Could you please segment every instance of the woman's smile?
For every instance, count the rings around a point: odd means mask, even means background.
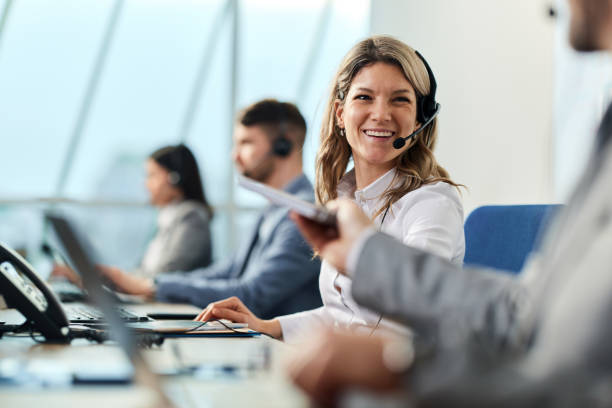
[[[394,131],[384,129],[380,129],[376,128],[377,129],[363,129],[362,132],[366,137],[370,138],[375,141],[385,141],[395,136],[396,132]]]

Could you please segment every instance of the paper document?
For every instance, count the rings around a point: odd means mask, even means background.
[[[294,195],[288,194],[287,192],[276,189],[246,177],[238,175],[238,184],[245,188],[258,193],[262,195],[275,204],[288,207],[297,213],[318,223],[335,227],[336,225],[336,215],[332,212],[323,207],[304,200]]]

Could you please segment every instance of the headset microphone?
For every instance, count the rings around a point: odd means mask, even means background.
[[[421,96],[417,100],[417,121],[422,124],[418,129],[406,137],[397,139],[393,142],[393,146],[395,149],[399,149],[403,148],[407,140],[415,137],[429,125],[438,114],[440,110],[440,105],[435,99],[437,88],[437,83],[433,73],[429,65],[423,56],[417,51],[414,52],[423,63],[428,75],[430,84],[430,91],[428,95]]]
[[[398,138],[393,142],[393,146],[395,149],[399,149],[403,148],[407,140],[412,139],[415,137],[429,125],[438,114],[440,110],[440,105],[436,103],[436,109],[431,117],[421,126],[417,130],[413,132],[408,136],[403,138]]]

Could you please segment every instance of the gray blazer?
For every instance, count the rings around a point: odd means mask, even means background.
[[[388,236],[377,233],[366,242],[361,252],[352,288],[355,299],[367,307],[378,310],[415,328],[417,358],[409,380],[410,393],[425,406],[612,406],[612,187],[612,142],[612,107],[609,107],[601,125],[595,150],[583,177],[567,206],[559,215],[544,239],[540,252],[533,257],[519,277],[478,269],[462,269],[439,258],[405,246]]]
[[[322,304],[318,288],[319,260],[313,258],[313,252],[301,235],[295,224],[289,219],[287,209],[270,205],[261,214],[254,228],[245,234],[245,238],[232,258],[226,261],[214,263],[208,267],[186,274],[181,273],[157,277],[156,282],[156,296],[158,300],[170,302],[186,302],[204,308],[211,302],[237,295],[257,316],[267,318],[315,308]],[[302,175],[286,186],[285,191],[312,202],[314,198],[313,185]]]
[[[158,228],[156,234],[149,244],[139,266],[135,271],[138,275],[153,277],[159,274],[177,270],[188,271],[207,266],[211,263],[212,256],[211,241],[208,212],[201,203],[191,200],[186,200],[160,209],[158,220]]]

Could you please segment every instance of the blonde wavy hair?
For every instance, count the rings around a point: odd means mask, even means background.
[[[428,73],[423,63],[412,48],[397,39],[387,36],[372,36],[357,43],[345,56],[333,80],[322,123],[319,148],[316,160],[316,195],[318,203],[323,204],[336,198],[338,183],[346,171],[352,154],[351,148],[336,121],[336,101],[340,105],[344,103],[353,79],[361,69],[377,62],[381,62],[394,65],[400,68],[406,78],[413,87],[418,98],[429,94],[430,84]],[[437,117],[415,139],[411,146],[397,157],[395,166],[397,170],[395,178],[391,184],[394,188],[388,189],[384,194],[385,204],[375,213],[374,217],[390,208],[394,203],[407,193],[424,185],[441,181],[459,188],[459,185],[450,180],[448,172],[438,164],[433,154],[437,138]]]

